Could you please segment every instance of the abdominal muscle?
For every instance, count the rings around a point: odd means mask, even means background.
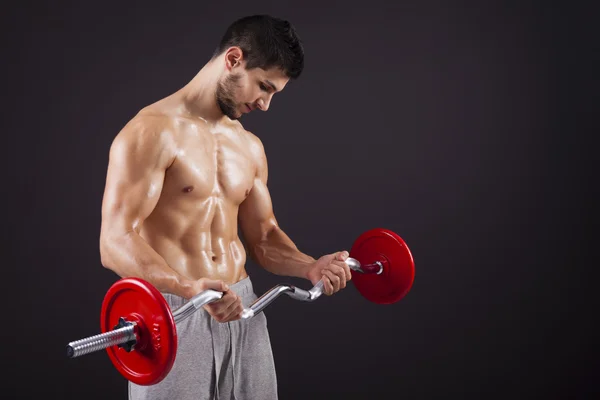
[[[196,199],[176,199],[159,201],[156,208],[144,223],[140,230],[140,235],[166,262],[174,270],[188,279],[195,280],[202,278],[221,280],[228,284],[233,284],[248,276],[245,268],[246,254],[244,247],[237,233],[237,207],[221,197],[210,197],[200,202]]]

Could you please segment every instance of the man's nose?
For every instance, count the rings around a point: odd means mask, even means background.
[[[260,98],[257,103],[259,109],[263,111],[267,111],[270,105],[271,97],[265,98],[267,99]]]

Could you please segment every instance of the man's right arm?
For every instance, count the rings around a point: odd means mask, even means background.
[[[197,291],[194,281],[187,279],[172,269],[160,255],[138,234],[144,221],[154,209],[161,193],[166,170],[173,161],[175,156],[174,141],[161,117],[137,117],[124,127],[115,138],[110,148],[105,189],[102,204],[102,213],[100,243],[101,264],[121,277],[138,277],[146,280],[161,291],[175,294],[190,299]]]

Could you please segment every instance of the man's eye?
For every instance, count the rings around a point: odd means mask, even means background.
[[[264,83],[259,83],[261,84],[259,85],[261,90],[266,91],[267,91],[267,89],[266,85],[262,84]]]

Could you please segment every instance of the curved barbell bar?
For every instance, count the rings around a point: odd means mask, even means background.
[[[136,337],[134,331],[135,323],[124,321],[125,325],[114,330],[69,343],[67,347],[67,354],[69,358],[73,358],[96,351],[102,350],[115,345],[130,344],[132,348],[136,341]],[[321,280],[308,291],[292,285],[276,285],[256,300],[247,308],[242,311],[241,319],[250,319],[261,312],[283,293],[296,300],[305,301],[315,301],[323,292],[323,280]],[[223,296],[223,292],[208,289],[191,298],[187,303],[173,311],[173,318],[176,324],[188,318],[205,305],[219,299]],[[363,265],[356,259],[348,257],[345,261],[352,270],[363,273],[381,274],[384,268],[383,263],[378,261],[374,263]]]

